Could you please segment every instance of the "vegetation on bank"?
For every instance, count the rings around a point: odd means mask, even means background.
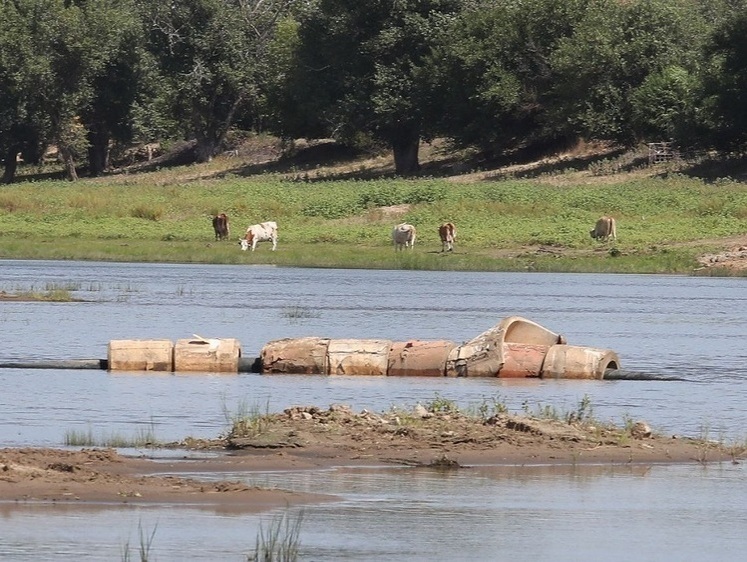
[[[249,164],[225,157],[209,163],[136,174],[122,174],[73,183],[62,181],[30,181],[7,186],[0,190],[0,258],[232,264],[265,264],[285,266],[441,270],[657,273],[689,273],[698,267],[696,256],[719,248],[723,239],[747,233],[747,185],[727,177],[710,181],[664,169],[604,175],[600,165],[520,176],[509,172],[485,174],[479,178],[453,177],[350,179],[293,173],[246,173]],[[248,225],[274,219],[279,225],[278,251],[271,252],[268,243],[260,243],[255,252],[242,252],[236,242]],[[415,224],[418,233],[414,251],[394,252],[391,241],[391,228],[400,221]],[[597,242],[588,235],[596,219],[606,213],[617,217],[618,242]],[[452,253],[442,254],[436,227],[446,219],[457,224],[456,248]],[[215,241],[210,217],[220,211],[230,216],[231,235],[229,241]]]
[[[67,284],[62,285],[54,283],[48,283],[43,290],[33,287],[26,289],[19,289],[8,292],[4,289],[0,289],[0,301],[6,300],[13,301],[38,301],[61,302],[69,302],[75,300],[72,295],[72,291],[77,290],[78,286]]]

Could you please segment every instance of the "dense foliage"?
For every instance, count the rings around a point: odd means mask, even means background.
[[[0,159],[6,184],[14,180],[18,154],[27,162],[37,162],[48,145],[57,145],[72,180],[83,163],[92,176],[107,169],[110,148],[133,142],[194,140],[196,160],[208,160],[223,148],[229,131],[237,127],[276,133],[287,138],[330,137],[350,143],[383,143],[393,150],[398,174],[418,172],[418,140],[441,136],[494,155],[524,147],[552,145],[580,137],[629,144],[673,139],[683,147],[706,147],[742,151],[747,143],[747,0],[368,0],[171,0],[0,0]]]

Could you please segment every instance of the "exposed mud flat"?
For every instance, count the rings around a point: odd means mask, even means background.
[[[298,470],[327,468],[337,466],[416,466],[428,469],[460,469],[475,465],[567,464],[572,463],[623,464],[739,462],[746,456],[744,448],[698,439],[653,434],[643,420],[624,428],[607,427],[569,414],[566,419],[543,419],[499,413],[489,416],[469,416],[453,411],[432,411],[423,407],[377,414],[366,411],[355,412],[345,405],[333,405],[326,409],[313,406],[293,406],[282,413],[266,415],[244,431],[215,440],[189,440],[169,446],[184,451],[184,458],[161,460],[125,457],[110,449],[85,449],[78,451],[43,448],[0,449],[0,502],[60,502],[103,505],[149,503],[191,505],[240,511],[258,511],[278,506],[335,500],[323,494],[302,494],[285,490],[254,488],[238,481],[216,480],[220,474],[264,470]],[[210,458],[189,458],[189,450],[215,451]],[[191,478],[180,478],[178,473],[189,473]],[[193,477],[205,473],[206,480]]]

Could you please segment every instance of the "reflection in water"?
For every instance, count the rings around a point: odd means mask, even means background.
[[[548,403],[560,411],[573,409],[587,396],[600,420],[643,419],[660,432],[742,441],[747,426],[744,327],[747,323],[745,280],[665,276],[313,270],[268,267],[3,261],[0,270],[0,290],[18,291],[62,281],[75,285],[84,303],[0,303],[1,360],[103,358],[110,339],[179,339],[193,336],[239,338],[245,356],[256,355],[267,340],[311,335],[338,338],[434,339],[467,340],[509,315],[522,315],[566,336],[570,343],[616,350],[625,370],[686,378],[682,381],[569,381],[234,375],[218,374],[108,373],[103,371],[0,369],[0,446],[60,446],[68,430],[90,430],[95,436],[132,435],[145,428],[164,441],[215,436],[226,429],[229,415],[246,406],[277,411],[291,405],[346,403],[357,409],[383,410],[445,396],[466,409],[494,399],[516,412]],[[445,473],[410,469],[343,469],[327,472],[293,472],[235,475],[257,484],[341,494],[342,503],[306,507],[302,532],[304,560],[493,560],[503,558],[550,560],[690,560],[696,555],[724,561],[744,554],[746,480],[743,465],[712,467],[480,467]],[[136,545],[138,525],[156,530],[154,551],[158,560],[238,560],[253,547],[261,515],[238,516],[186,509],[140,508],[105,510],[106,517],[86,511],[3,504],[0,556],[12,559],[96,560],[121,558],[123,544]],[[289,318],[287,307],[300,307],[310,313]]]
[[[743,501],[747,488],[743,466],[570,466],[480,467],[451,471],[404,468],[355,469],[227,475],[255,484],[314,491],[321,488],[344,497],[341,503],[312,505],[290,511],[292,518],[302,513],[301,560],[423,560],[493,560],[506,558],[540,560],[689,560],[708,552],[707,560],[740,560],[745,544],[743,532],[747,519]],[[5,540],[0,543],[0,555],[17,560],[98,560],[119,558],[123,545],[138,546],[138,526],[155,533],[152,554],[157,561],[240,560],[252,547],[260,524],[267,526],[273,514],[227,516],[205,510],[129,507],[99,512],[63,506],[45,507],[0,506]]]

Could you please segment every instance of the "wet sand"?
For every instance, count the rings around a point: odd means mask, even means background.
[[[106,506],[136,504],[155,504],[204,507],[226,511],[257,512],[277,507],[338,500],[334,495],[310,494],[248,486],[238,481],[221,479],[220,475],[272,470],[316,470],[339,466],[417,466],[435,470],[454,470],[477,465],[637,464],[739,462],[746,456],[744,448],[684,437],[650,435],[644,422],[625,429],[597,426],[593,424],[504,415],[479,420],[456,413],[407,412],[375,414],[366,411],[355,413],[345,406],[334,406],[327,410],[314,407],[295,407],[266,417],[262,431],[252,435],[230,435],[225,439],[183,442],[168,445],[177,452],[164,459],[124,457],[111,449],[88,449],[76,450],[41,448],[0,449],[0,503],[58,503]],[[195,458],[194,450],[215,454]]]

